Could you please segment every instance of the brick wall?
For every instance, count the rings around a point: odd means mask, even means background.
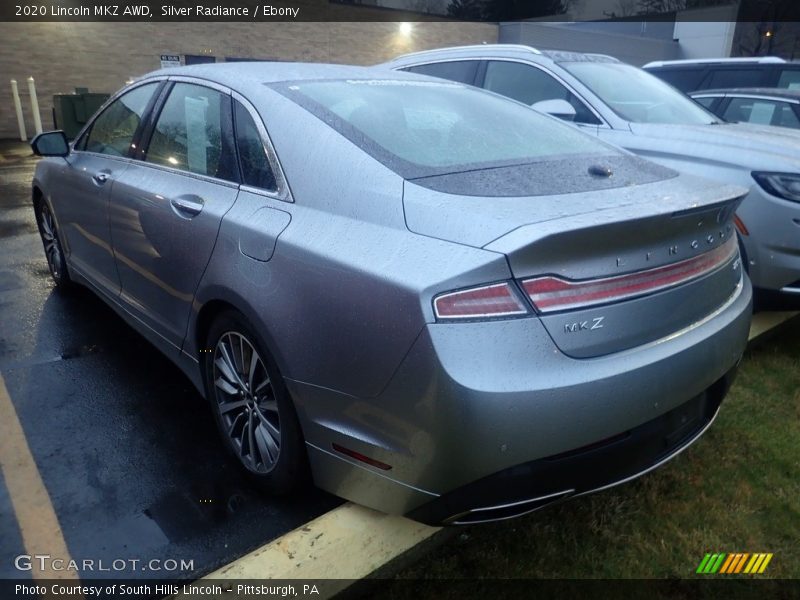
[[[1,22],[0,87],[0,139],[18,137],[9,79],[17,79],[29,137],[34,130],[26,79],[34,76],[44,130],[52,128],[52,96],[56,93],[70,93],[77,87],[88,87],[93,92],[115,92],[128,79],[159,68],[160,54],[198,55],[211,52],[220,61],[230,57],[364,64],[378,63],[401,53],[444,46],[498,41],[498,28],[495,24],[443,22],[415,23],[410,37],[400,35],[397,23],[381,22],[194,23],[17,23]]]

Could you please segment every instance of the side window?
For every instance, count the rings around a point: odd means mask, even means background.
[[[563,99],[570,103],[576,110],[575,123],[593,124],[600,124],[599,119],[589,110],[587,106],[563,85],[550,75],[537,68],[520,63],[503,61],[492,61],[488,63],[483,87],[489,90],[514,99],[528,105],[544,100]]]
[[[650,72],[674,87],[686,93],[700,89],[700,84],[705,71],[699,68],[689,68],[683,69],[665,68],[663,69],[655,69]]]
[[[244,184],[271,191],[277,191],[277,185],[275,176],[267,158],[262,140],[256,125],[248,111],[238,101],[234,101],[234,112],[236,135],[236,143],[239,156],[239,163],[241,168],[242,180]]]
[[[109,105],[95,120],[88,131],[76,144],[76,149],[116,156],[127,156],[144,112],[155,90],[159,83],[149,83],[136,88],[126,93]]]
[[[232,150],[225,141],[224,128],[229,127],[230,111],[229,97],[215,90],[198,85],[178,82],[173,88],[159,115],[147,151],[145,161],[208,176],[226,179],[239,179],[233,175],[235,162]]]
[[[726,109],[723,118],[728,121],[737,122],[742,122],[765,125],[769,125],[773,124],[773,120],[780,112],[779,103],[769,100],[764,100],[748,98],[733,98]]]
[[[795,110],[798,106],[783,102],[778,105],[775,117],[772,124],[778,126],[794,128],[800,128],[800,119],[798,119],[798,114]]]
[[[713,71],[708,81],[704,86],[706,89],[711,88],[754,87],[758,87],[761,83],[764,71],[760,69],[745,69],[738,67],[734,68],[727,68],[717,69]]]
[[[697,98],[692,98],[699,104],[707,109],[711,110],[713,106],[718,99],[718,97],[701,97]]]
[[[473,85],[475,82],[479,61],[451,61],[421,65],[410,67],[404,70],[414,73],[436,77],[466,84]]]
[[[795,69],[782,69],[780,77],[777,88],[800,89],[800,67]]]

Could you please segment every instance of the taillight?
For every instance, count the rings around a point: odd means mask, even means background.
[[[523,281],[522,285],[536,308],[542,313],[586,307],[591,305],[626,299],[651,293],[682,284],[707,274],[732,257],[737,250],[735,237],[727,243],[713,250],[692,258],[665,266],[613,277],[583,281],[572,281],[553,276],[539,277]]]
[[[501,317],[523,315],[529,312],[523,301],[513,289],[509,283],[501,283],[447,293],[436,297],[434,301],[435,314],[438,319],[468,319]]]
[[[738,215],[734,215],[734,223],[737,229],[741,235],[745,236],[749,236],[749,232],[743,221],[742,221]]]

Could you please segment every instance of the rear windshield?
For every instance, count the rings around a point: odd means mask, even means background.
[[[454,83],[405,80],[327,80],[279,84],[271,86],[308,110],[384,164],[405,178],[409,179],[513,165],[523,165],[550,159],[593,154],[619,154],[615,150],[568,125],[540,114],[528,107],[492,94]]]

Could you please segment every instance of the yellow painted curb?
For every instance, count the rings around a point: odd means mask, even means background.
[[[348,587],[353,581],[366,577],[384,565],[438,532],[441,528],[427,526],[397,515],[388,515],[350,503],[346,503],[195,582],[200,585],[222,584],[226,581],[251,580],[338,580],[327,581],[317,598],[329,597]],[[218,596],[212,594],[209,598],[227,598],[224,592]],[[180,593],[173,598],[184,597]]]
[[[397,515],[389,515],[350,503],[346,503],[236,561],[208,575],[205,579],[273,579],[288,578],[359,579],[371,573],[412,546],[430,537],[440,529],[421,524]]]

